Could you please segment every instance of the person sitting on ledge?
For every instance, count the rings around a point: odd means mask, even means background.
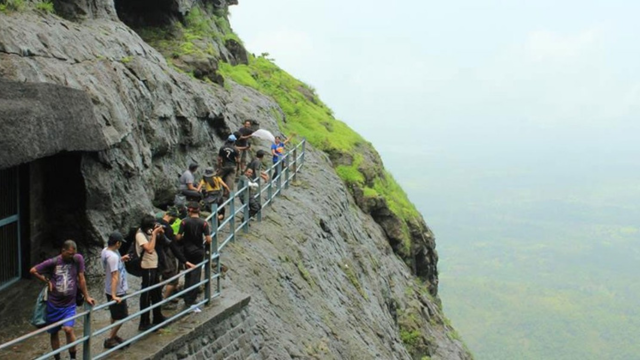
[[[181,176],[179,180],[180,183],[179,188],[180,193],[186,197],[191,200],[201,200],[201,195],[198,188],[195,185],[195,177],[194,173],[198,170],[198,163],[191,163],[188,169]]]

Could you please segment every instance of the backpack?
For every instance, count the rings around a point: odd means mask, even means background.
[[[137,243],[134,236],[134,242],[130,246],[127,254],[129,257],[129,261],[125,262],[125,266],[127,273],[137,277],[142,277],[143,270],[141,267],[141,262],[145,252],[143,248],[142,254],[137,254]]]

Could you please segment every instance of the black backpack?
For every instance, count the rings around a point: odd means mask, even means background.
[[[142,253],[140,256],[137,252],[137,245],[135,241],[135,235],[134,239],[129,248],[127,255],[129,256],[129,260],[125,263],[125,267],[128,274],[138,277],[142,277],[143,270],[141,267],[142,256],[143,257],[146,250],[142,249]]]

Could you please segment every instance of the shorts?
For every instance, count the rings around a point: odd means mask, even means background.
[[[47,302],[47,306],[46,315],[47,324],[52,324],[64,319],[72,317],[76,315],[76,305],[74,304],[67,307],[57,307],[49,302]],[[46,331],[51,334],[59,332],[63,326],[66,327],[73,327],[75,323],[75,319],[70,319],[62,324]]]
[[[177,260],[171,251],[166,251],[166,264],[164,264],[163,269],[161,275],[162,281],[170,278],[178,274]],[[179,279],[180,278],[176,278],[176,279],[166,284],[169,285],[174,285],[174,286],[178,285]]]
[[[128,307],[125,299],[118,303],[109,306],[110,313],[113,320],[120,320],[126,318],[128,315]],[[107,301],[109,302],[113,300],[112,296],[106,293]],[[118,295],[118,297],[124,296],[127,294],[121,294],[123,295]]]

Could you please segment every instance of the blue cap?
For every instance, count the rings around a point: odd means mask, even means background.
[[[237,139],[235,135],[231,134],[231,136],[230,134],[227,140],[230,141],[235,142]]]

